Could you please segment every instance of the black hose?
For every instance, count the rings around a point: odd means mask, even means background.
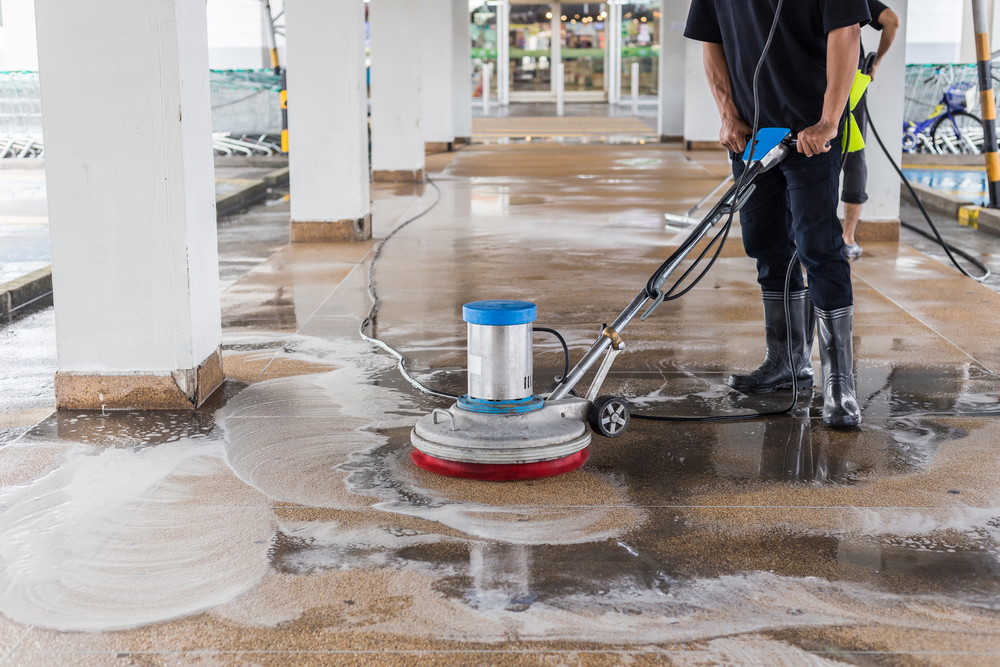
[[[908,180],[900,168],[893,159],[879,135],[867,107],[867,100],[863,99],[868,123],[881,149],[907,188],[927,223],[933,232],[933,236],[908,223],[901,221],[902,226],[940,244],[951,261],[961,273],[974,280],[981,283],[986,281],[991,275],[990,269],[978,259],[961,250],[950,245],[942,238],[937,228]],[[984,274],[980,277],[973,276],[958,262],[953,253],[960,255],[971,262]]]
[[[736,415],[686,416],[670,416],[639,413],[631,412],[631,417],[641,420],[679,422],[740,421],[789,414],[797,407],[798,389],[797,372],[792,341],[792,327],[790,313],[790,283],[793,269],[799,266],[797,250],[793,255],[786,271],[783,302],[785,314],[787,351],[792,374],[792,401],[786,408],[778,410],[765,412],[758,412]]]
[[[532,332],[542,332],[554,335],[558,340],[563,348],[564,356],[564,371],[561,377],[555,378],[555,381],[558,382],[568,376],[570,368],[570,359],[568,346],[563,336],[557,331],[553,329],[544,327],[533,327]]]

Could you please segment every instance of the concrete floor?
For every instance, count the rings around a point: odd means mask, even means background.
[[[366,291],[372,243],[288,246],[262,218],[260,224],[278,250],[259,263],[233,261],[223,297],[226,386],[194,413],[57,413],[9,437],[0,454],[0,665],[566,664],[699,665],[990,665],[1000,663],[1000,460],[999,345],[995,332],[1000,295],[904,244],[868,244],[855,269],[857,384],[866,422],[859,430],[833,432],[821,426],[815,397],[794,415],[749,422],[677,424],[635,422],[619,440],[595,439],[586,467],[558,478],[522,483],[472,482],[434,476],[410,464],[408,431],[417,417],[448,402],[418,393],[400,377],[391,358],[358,339],[357,328],[370,306]],[[567,335],[574,361],[635,293],[683,234],[663,229],[660,213],[685,211],[728,169],[722,152],[687,153],[665,145],[569,146],[549,143],[474,147],[428,158],[439,204],[387,243],[374,276],[383,303],[373,330],[402,353],[420,380],[453,393],[464,386],[464,302],[486,298],[523,298],[538,303],[539,322]],[[637,409],[676,414],[729,414],[782,406],[788,394],[749,399],[724,388],[726,373],[755,366],[762,356],[761,308],[752,263],[741,251],[737,228],[716,267],[692,293],[625,331],[628,352],[619,357],[605,390],[633,398]],[[373,187],[375,235],[382,236],[437,200],[432,186],[382,185]],[[561,354],[549,339],[536,340],[536,388],[561,369]]]

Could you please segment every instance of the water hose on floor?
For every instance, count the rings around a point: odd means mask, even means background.
[[[942,237],[909,181],[899,166],[893,159],[877,131],[867,106],[867,95],[863,99],[869,125],[878,144],[906,187],[933,233],[932,235],[905,221],[899,221],[902,226],[940,245],[944,250],[951,261],[961,273],[978,282],[983,283],[991,276],[991,271],[983,262],[966,252],[947,243]],[[956,260],[955,254],[960,255],[978,268],[984,274],[978,277],[971,274]]]

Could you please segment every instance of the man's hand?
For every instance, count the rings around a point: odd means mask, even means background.
[[[814,125],[799,132],[797,138],[797,149],[799,153],[803,153],[808,157],[821,153],[827,153],[830,149],[829,142],[833,140],[837,134],[837,124],[823,121]]]
[[[747,143],[747,137],[751,134],[752,128],[737,115],[728,115],[722,117],[722,123],[719,138],[721,144],[728,149],[739,155],[745,150]]]

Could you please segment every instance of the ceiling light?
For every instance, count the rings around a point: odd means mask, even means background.
[[[552,16],[552,12],[548,12],[546,15],[547,20],[548,19],[551,19],[553,15]]]

